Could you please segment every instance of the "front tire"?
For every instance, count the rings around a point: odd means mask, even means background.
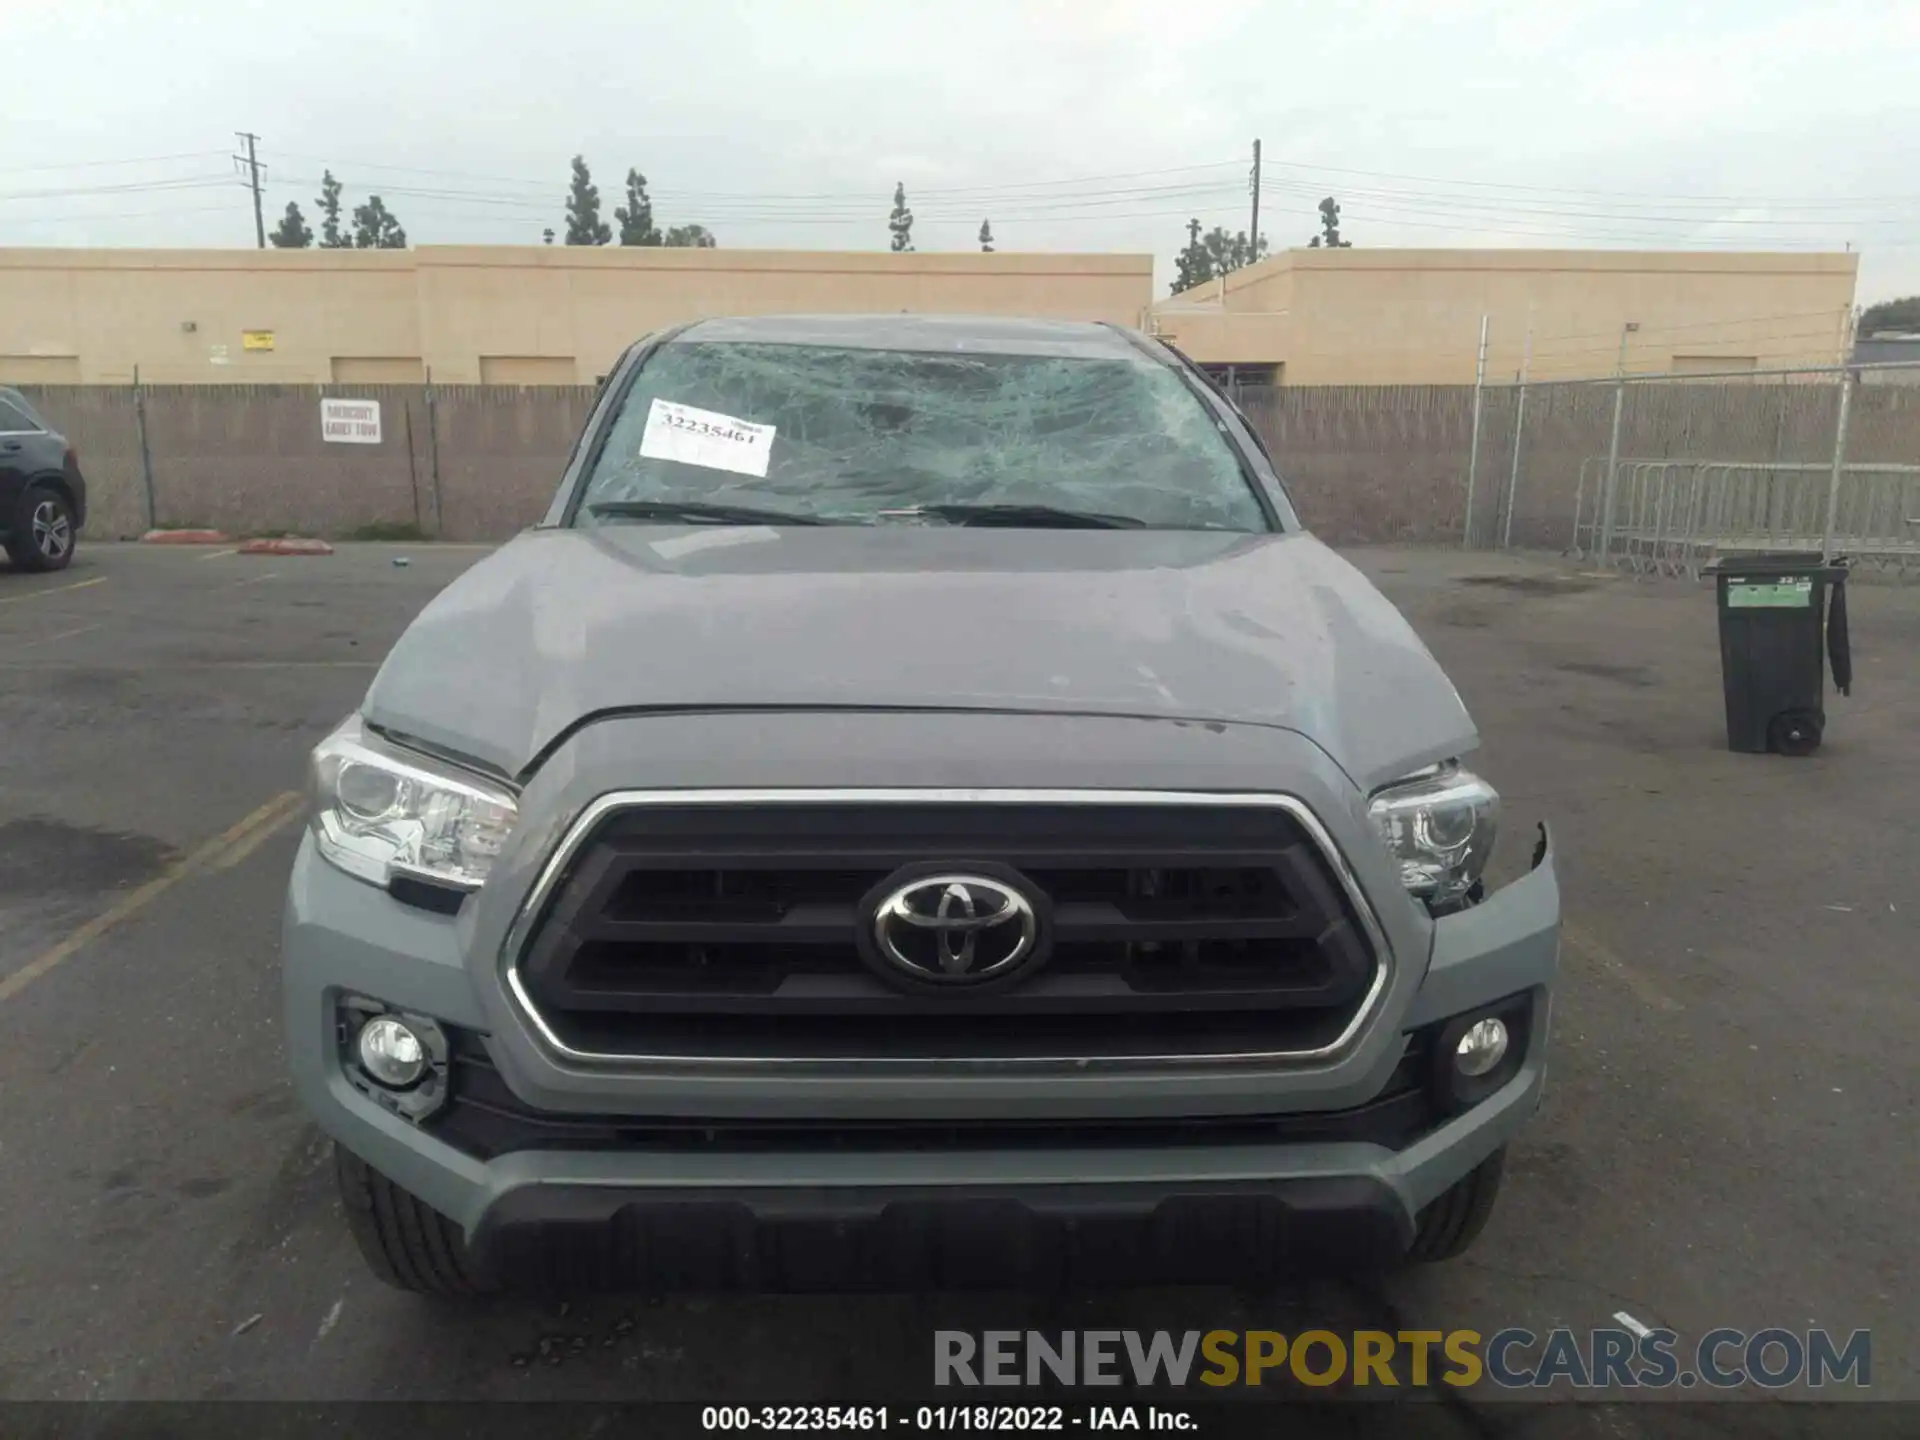
[[[476,1296],[498,1288],[475,1265],[459,1227],[340,1146],[335,1145],[335,1166],[338,1189],[351,1233],[366,1262],[378,1278],[399,1290],[440,1296]]]
[[[1485,1228],[1501,1185],[1506,1152],[1504,1146],[1428,1205],[1418,1216],[1416,1236],[1405,1258],[1412,1263],[1430,1263],[1452,1259],[1466,1251]]]
[[[28,486],[19,499],[6,548],[15,568],[29,572],[46,572],[62,570],[71,562],[75,538],[75,527],[72,509],[64,495],[49,485]]]

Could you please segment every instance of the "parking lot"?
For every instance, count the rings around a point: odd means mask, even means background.
[[[1459,685],[1485,736],[1481,766],[1506,801],[1500,873],[1518,872],[1535,819],[1554,824],[1567,906],[1553,1071],[1543,1112],[1515,1150],[1491,1229],[1466,1259],[1417,1273],[1251,1294],[1204,1290],[1065,1296],[587,1298],[454,1308],[388,1292],[366,1275],[337,1213],[325,1143],[293,1105],[280,1057],[276,947],[281,890],[297,837],[306,750],[357,702],[391,641],[432,594],[485,553],[482,548],[349,546],[323,559],[100,544],[54,577],[0,572],[0,1207],[0,1392],[10,1398],[882,1399],[923,1389],[934,1328],[1478,1328],[1606,1325],[1617,1312],[1694,1337],[1715,1326],[1872,1329],[1874,1395],[1920,1401],[1917,1088],[1920,784],[1920,589],[1861,584],[1852,596],[1856,694],[1829,702],[1828,744],[1810,760],[1734,755],[1724,750],[1712,593],[1693,585],[1593,576],[1553,559],[1378,549],[1352,557],[1402,606]],[[1692,1416],[1699,1433],[1806,1433],[1777,1406]],[[1478,1393],[1434,1412],[1465,1434],[1509,1433]],[[1518,1433],[1540,1433],[1575,1420],[1530,1414]]]

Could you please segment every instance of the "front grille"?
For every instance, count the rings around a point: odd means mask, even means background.
[[[1297,818],[1281,807],[1190,804],[907,804],[646,805],[613,812],[578,848],[548,898],[517,963],[527,997],[562,1044],[584,1052],[696,1058],[913,1059],[1198,1055],[1319,1049],[1343,1034],[1373,985],[1377,957],[1328,860]],[[958,872],[1011,868],[1051,911],[1051,954],[1003,988],[903,991],[862,960],[854,937],[869,920],[862,901],[904,866],[931,863]]]
[[[437,1137],[479,1160],[529,1150],[664,1152],[781,1152],[1030,1149],[1054,1153],[1077,1148],[1167,1148],[1285,1143],[1367,1143],[1401,1151],[1437,1124],[1438,1112],[1427,1086],[1431,1035],[1408,1034],[1400,1060],[1378,1095],[1363,1104],[1342,1110],[1268,1114],[1120,1118],[925,1120],[675,1117],[578,1114],[537,1109],[517,1097],[497,1070],[481,1036],[449,1028],[451,1071],[446,1104],[426,1124]]]

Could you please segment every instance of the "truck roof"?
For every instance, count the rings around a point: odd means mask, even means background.
[[[881,314],[776,315],[703,319],[677,334],[670,343],[756,343],[948,353],[1055,356],[1080,358],[1137,359],[1142,355],[1127,332],[1098,322],[987,316],[885,313]]]

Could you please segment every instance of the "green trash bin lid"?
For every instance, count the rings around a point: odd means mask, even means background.
[[[1837,557],[1829,561],[1812,552],[1773,552],[1722,557],[1704,570],[1702,574],[1755,585],[1810,581],[1817,578],[1832,583],[1844,581],[1848,573],[1848,557]]]

